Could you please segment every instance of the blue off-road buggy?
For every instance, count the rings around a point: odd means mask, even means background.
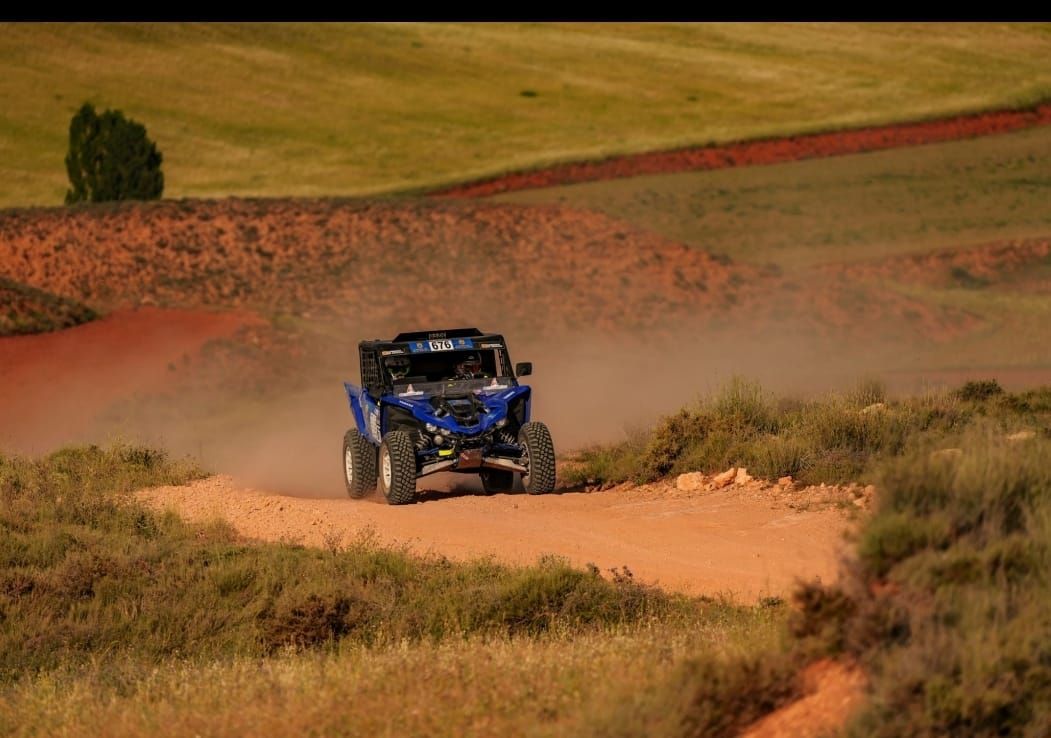
[[[405,504],[415,499],[416,479],[440,471],[479,474],[485,493],[512,491],[518,473],[528,494],[552,492],[555,484],[555,456],[550,433],[543,423],[530,421],[531,387],[519,384],[517,378],[531,374],[530,362],[512,366],[503,336],[466,328],[442,331],[403,333],[390,340],[362,341],[359,347],[362,386],[344,384],[357,427],[344,434],[343,453],[346,488],[350,497],[361,498],[377,485],[390,504]]]

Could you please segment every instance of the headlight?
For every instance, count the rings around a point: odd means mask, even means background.
[[[434,433],[438,430],[437,426],[431,423],[426,423],[425,426],[426,430],[431,433]]]
[[[505,426],[508,422],[506,417],[499,419],[495,424],[496,428],[501,428]]]

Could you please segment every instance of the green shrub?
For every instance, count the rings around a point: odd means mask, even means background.
[[[1047,575],[1051,562],[1051,441],[1041,438],[1022,444],[1007,441],[997,420],[985,417],[960,438],[961,455],[933,459],[925,448],[916,449],[888,462],[881,473],[880,494],[874,516],[861,532],[856,561],[840,588],[802,592],[803,604],[793,626],[796,636],[811,642],[812,649],[844,650],[862,662],[871,679],[870,699],[846,730],[850,736],[1043,736],[1051,722],[1051,581]]]
[[[65,204],[81,202],[100,202],[122,200],[152,200],[161,198],[165,179],[161,170],[162,155],[147,136],[144,125],[125,117],[121,111],[106,110],[99,116],[91,104],[85,103],[71,120],[69,131],[69,148],[65,161],[71,187],[66,193]]]
[[[662,420],[652,434],[651,438],[642,455],[639,481],[649,481],[668,474],[676,465],[677,461],[687,448],[700,442],[707,436],[709,426],[708,419],[702,415],[684,409]]]
[[[976,402],[984,401],[992,397],[1004,394],[1004,390],[996,380],[972,380],[967,382],[955,392],[960,399],[967,401]]]
[[[775,408],[758,383],[735,377],[718,393],[710,404],[715,421],[719,425],[736,431],[773,432],[778,431],[778,420]]]
[[[772,480],[788,474],[805,483],[864,481],[874,478],[876,467],[884,460],[899,457],[909,449],[921,446],[931,451],[956,445],[960,435],[984,422],[1006,434],[1027,427],[1051,438],[1051,387],[1014,394],[1005,393],[995,382],[969,383],[959,390],[891,401],[881,383],[866,379],[848,393],[817,400],[769,399],[757,385],[736,379],[714,396],[660,420],[649,433],[637,434],[627,442],[584,450],[573,469],[574,478],[609,483],[625,481],[650,482],[667,475],[696,471],[715,473],[732,466],[746,466],[753,475]]]

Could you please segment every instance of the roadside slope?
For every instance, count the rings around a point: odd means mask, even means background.
[[[375,335],[416,323],[473,324],[483,315],[513,325],[578,330],[581,325],[612,331],[662,324],[672,317],[693,317],[724,310],[746,297],[756,272],[602,214],[559,207],[409,200],[271,199],[108,204],[77,208],[40,208],[0,212],[0,276],[58,293],[103,310],[143,303],[186,308],[254,309],[263,313],[334,319]]]

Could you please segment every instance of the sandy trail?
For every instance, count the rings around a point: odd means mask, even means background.
[[[417,552],[438,554],[456,560],[492,555],[501,562],[531,564],[544,554],[558,554],[581,566],[591,562],[603,570],[628,566],[636,580],[695,595],[726,595],[745,603],[764,596],[785,596],[797,578],[834,581],[851,516],[835,506],[801,511],[795,501],[814,500],[813,489],[788,491],[760,483],[683,493],[668,481],[644,486],[625,485],[599,492],[565,492],[544,496],[425,492],[417,504],[392,508],[376,495],[360,500],[291,497],[243,487],[229,476],[214,476],[186,486],[154,488],[136,493],[139,499],[158,509],[171,509],[194,522],[223,518],[248,538],[322,546],[332,541],[348,541],[371,529],[382,543],[402,544]]]

